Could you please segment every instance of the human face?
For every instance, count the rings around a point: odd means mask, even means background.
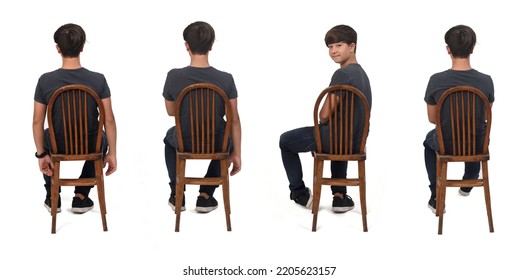
[[[355,47],[355,43],[348,44],[344,42],[337,42],[339,43],[328,44],[329,54],[331,58],[335,63],[339,63],[341,67],[342,67],[352,62],[354,62],[355,57],[354,53]]]

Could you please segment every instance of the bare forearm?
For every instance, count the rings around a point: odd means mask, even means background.
[[[231,134],[233,147],[233,154],[237,156],[241,157],[241,125],[239,120],[232,122]]]
[[[114,119],[110,120],[105,123],[106,132],[106,136],[108,141],[109,149],[108,153],[113,154],[111,155],[116,155],[117,147],[117,134],[116,123]]]
[[[36,148],[36,152],[39,154],[43,153],[44,151],[44,132],[43,123],[33,123],[33,136]]]

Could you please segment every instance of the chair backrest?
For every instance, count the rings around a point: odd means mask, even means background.
[[[465,156],[471,156],[488,153],[488,148],[492,117],[491,110],[491,106],[485,94],[476,88],[468,86],[456,86],[449,89],[442,94],[436,106],[436,127],[440,149],[439,153],[442,155]]]
[[[101,152],[102,131],[104,124],[105,114],[101,99],[95,91],[86,86],[77,84],[63,86],[56,90],[51,97],[47,107],[48,109],[47,113],[52,150],[51,153],[56,154],[73,155],[78,156]]]
[[[213,84],[207,83],[198,83],[185,87],[175,101],[175,118],[178,146],[177,148],[179,152],[187,152],[199,154],[211,154],[219,152],[227,153],[232,119],[232,112],[229,98],[222,89]]]
[[[323,90],[318,97],[314,109],[314,118],[315,134],[317,145],[317,152],[320,153],[324,152],[335,155],[344,155],[361,154],[365,153],[365,148],[367,136],[369,131],[370,113],[370,107],[364,94],[355,87],[347,85],[334,85]],[[330,107],[331,115],[327,124],[329,130],[322,133],[327,133],[327,137],[323,137],[319,128],[319,114],[321,107],[326,103],[322,102],[331,94],[339,96],[337,104],[335,108],[331,108],[331,102],[327,102]],[[323,144],[323,139],[329,142]],[[328,149],[330,151],[323,151]]]

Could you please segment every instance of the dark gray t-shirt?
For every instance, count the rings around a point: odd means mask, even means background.
[[[213,67],[207,67],[203,68],[187,66],[183,68],[173,69],[168,72],[163,91],[163,97],[169,101],[175,101],[183,89],[188,86],[197,83],[211,83],[222,89],[227,95],[229,99],[235,99],[238,95],[236,86],[232,75],[228,73],[218,70]],[[225,115],[223,99],[217,97],[216,102],[216,113],[218,117],[216,123],[216,130],[221,133],[223,133],[226,122],[224,118]],[[186,103],[181,105],[185,107],[184,114],[176,117],[179,117],[182,124],[189,124],[188,104]],[[182,136],[186,139],[190,137],[189,131]]]
[[[361,65],[354,63],[355,64],[350,64],[343,68],[340,68],[335,71],[331,79],[330,86],[337,85],[349,85],[354,87],[361,91],[366,98],[369,105],[369,110],[372,105],[372,96],[369,78]],[[354,146],[353,148],[356,153],[359,149],[363,132],[365,113],[363,105],[357,97],[355,100],[354,109],[355,116],[354,118],[355,122],[354,127],[355,127],[354,136]]]
[[[430,78],[426,91],[424,99],[428,105],[437,105],[438,102],[442,94],[447,90],[455,86],[472,86],[482,91],[488,99],[490,103],[493,103],[495,99],[494,94],[494,85],[491,77],[474,69],[462,71],[448,69],[448,70],[434,74]],[[476,130],[479,137],[482,137],[485,132],[485,110],[482,103],[477,103],[476,107],[477,115],[481,117],[477,121],[477,126]],[[451,125],[449,119],[448,114],[443,114],[444,117],[442,118],[441,123],[443,130],[443,136],[448,152],[450,152],[448,147],[451,145]],[[445,102],[442,109],[442,112],[449,112],[449,103]],[[477,141],[482,145],[482,141]]]
[[[369,79],[366,73],[360,64],[350,64],[343,68],[337,69],[334,73],[330,82],[330,86],[335,85],[341,85],[341,84],[353,86],[362,92],[365,96],[367,100],[370,107],[372,107],[372,99],[370,83]]]
[[[34,96],[35,101],[43,104],[48,105],[51,97],[55,90],[65,85],[78,84],[84,85],[94,90],[99,96],[102,99],[111,97],[111,92],[104,75],[96,72],[91,71],[85,68],[73,69],[63,69],[61,68],[41,75],[37,84]],[[92,139],[95,138],[98,126],[98,118],[99,112],[96,104],[93,100],[89,102],[88,111],[89,118],[88,122],[89,126],[89,134]],[[61,115],[61,109],[58,101],[54,107],[53,114],[54,118],[55,132],[58,138],[58,146],[61,146],[60,137],[63,133]]]

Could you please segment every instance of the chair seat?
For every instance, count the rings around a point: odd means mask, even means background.
[[[312,156],[316,159],[318,160],[339,161],[355,161],[366,160],[366,154],[361,154],[341,155],[337,155],[325,153],[312,152]]]

